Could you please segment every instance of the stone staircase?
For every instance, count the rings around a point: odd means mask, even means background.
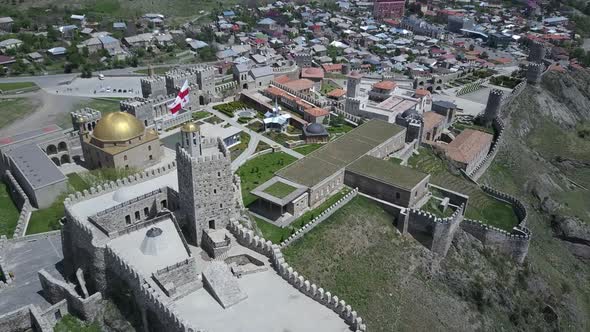
[[[246,299],[247,295],[240,288],[236,278],[232,273],[228,265],[223,262],[215,260],[203,271],[203,283],[205,287],[211,294],[221,305],[224,308],[228,308]]]

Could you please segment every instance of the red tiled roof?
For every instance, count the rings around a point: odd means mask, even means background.
[[[392,90],[398,85],[394,82],[390,81],[381,81],[379,82],[374,84],[373,87],[374,88],[385,90]]]
[[[333,97],[338,98],[346,94],[346,91],[338,88],[331,91],[326,95],[329,97]]]
[[[324,77],[324,72],[321,68],[313,67],[309,67],[307,68],[303,68],[301,71],[301,77],[304,78],[308,78],[323,79]]]
[[[443,145],[447,155],[453,160],[464,163],[469,163],[484,149],[489,147],[494,139],[492,135],[481,131],[470,129],[466,129],[458,135],[452,142],[445,146]]]
[[[283,84],[287,87],[296,91],[307,90],[305,89],[310,89],[314,86],[314,82],[308,79],[299,79],[297,80],[289,81]]]
[[[430,92],[428,90],[424,89],[416,89],[415,93],[414,94],[414,95],[419,97],[426,96],[430,95]]]
[[[274,81],[280,84],[284,84],[290,81],[291,79],[286,75],[281,75],[274,78]]]
[[[314,117],[326,116],[330,113],[328,111],[322,108],[316,108],[318,107],[314,108],[305,109],[304,112]]]
[[[331,72],[338,71],[338,72],[342,70],[342,64],[323,64],[322,67],[323,68],[325,72]]]
[[[445,118],[446,117],[435,112],[429,111],[431,112],[426,112],[423,114],[424,126],[424,132],[427,132],[432,130],[435,126],[440,125],[444,122]]]

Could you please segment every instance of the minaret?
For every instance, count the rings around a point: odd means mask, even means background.
[[[200,132],[200,127],[196,124],[192,122],[186,122],[181,128],[181,147],[186,151],[194,158],[198,157],[202,155],[202,148]]]

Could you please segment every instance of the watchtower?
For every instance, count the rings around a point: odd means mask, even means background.
[[[529,63],[528,65],[526,74],[527,82],[531,84],[537,84],[541,81],[541,77],[543,72],[544,66],[543,64],[535,63]]]
[[[360,86],[362,75],[357,72],[352,72],[351,74],[347,76],[347,95],[345,95],[349,98],[357,98],[360,94]]]
[[[491,125],[493,121],[500,113],[502,105],[502,101],[504,93],[501,89],[492,89],[489,94],[485,110],[483,116],[483,125],[487,126]]]
[[[539,63],[543,63],[543,62],[545,55],[545,47],[543,43],[536,41],[532,41],[529,47],[529,51],[528,60],[530,62]]]
[[[202,240],[203,232],[209,229],[221,229],[226,227],[231,219],[235,217],[236,207],[230,153],[220,138],[202,137],[199,126],[193,123],[186,123],[181,129],[181,142],[177,147],[178,200],[181,214],[181,221],[187,233],[188,240],[200,246]]]

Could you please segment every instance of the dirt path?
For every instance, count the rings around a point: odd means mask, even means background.
[[[61,96],[49,94],[41,90],[36,92],[10,97],[18,97],[29,98],[32,105],[37,111],[23,118],[17,120],[4,128],[0,129],[0,137],[13,135],[18,133],[52,124],[57,124],[66,128],[70,127],[68,117],[68,113],[78,104],[88,99],[84,97]]]

